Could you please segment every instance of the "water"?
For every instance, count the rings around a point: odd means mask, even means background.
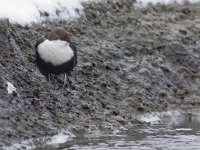
[[[23,141],[22,143],[15,144],[10,147],[4,148],[7,150],[23,149],[48,150],[111,150],[200,150],[200,111],[196,110],[188,112],[178,111],[170,111],[159,113],[158,112],[140,115],[137,116],[139,120],[147,122],[144,124],[136,125],[133,127],[128,129],[124,129],[115,133],[116,134],[110,134],[98,136],[84,135],[80,137],[76,137],[69,132],[63,131],[56,135],[52,137],[41,138]]]
[[[184,127],[178,128],[180,127],[169,127],[157,125],[158,126],[153,126],[145,128],[138,129],[137,131],[132,130],[128,130],[128,132],[121,135],[111,136],[104,136],[92,138],[76,138],[72,141],[66,143],[59,147],[59,149],[61,148],[64,150],[91,150],[95,149],[100,150],[107,150],[111,149],[122,150],[156,150],[158,149],[163,150],[169,150],[167,149],[174,150],[185,150],[196,149],[198,150],[200,146],[200,139],[199,130],[198,128]]]
[[[55,150],[59,149],[66,150],[111,150],[109,149],[118,150],[181,150],[200,150],[200,121],[198,115],[185,114],[184,116],[178,116],[177,111],[173,117],[169,117],[169,116],[162,120],[155,120],[155,118],[152,118],[153,122],[149,124],[142,125],[138,125],[131,129],[124,130],[114,135],[107,135],[95,137],[86,136],[80,137],[75,137],[66,143],[52,146],[46,147],[42,149],[49,150],[55,149]],[[160,113],[160,116],[165,116],[169,113]],[[145,115],[141,118],[145,120]],[[149,115],[147,115],[147,116],[149,120]],[[157,114],[156,118],[158,118]]]

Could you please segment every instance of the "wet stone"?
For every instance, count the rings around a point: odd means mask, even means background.
[[[105,131],[124,126],[125,126],[129,120],[131,125],[138,124],[143,124],[134,120],[135,112],[140,113],[162,110],[163,111],[171,107],[180,108],[188,108],[200,106],[199,99],[200,50],[199,45],[199,21],[200,17],[199,6],[190,4],[182,5],[173,4],[168,6],[157,5],[138,9],[133,6],[134,0],[108,0],[107,3],[96,3],[84,4],[85,17],[79,19],[71,22],[67,21],[54,22],[46,21],[41,24],[35,24],[29,27],[23,27],[19,25],[9,24],[4,20],[0,20],[0,99],[0,110],[3,111],[0,116],[0,123],[2,123],[0,134],[0,145],[9,145],[14,141],[18,142],[27,138],[52,135],[61,129],[66,128],[74,133],[81,134],[88,131],[98,130]],[[63,87],[63,76],[58,77],[52,75],[49,79],[40,73],[35,63],[35,55],[34,44],[38,39],[43,38],[46,33],[56,26],[63,26],[68,32],[72,39],[76,44],[78,52],[78,63],[68,80],[72,81]],[[19,97],[8,96],[4,83],[8,80],[13,82],[19,92]],[[44,17],[48,17],[47,13],[43,12]],[[61,14],[58,10],[57,15]]]

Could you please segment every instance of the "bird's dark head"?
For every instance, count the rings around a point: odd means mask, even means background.
[[[60,40],[70,42],[70,40],[69,36],[67,32],[64,28],[58,27],[56,28],[50,32],[46,35],[46,38],[51,41],[54,40]]]

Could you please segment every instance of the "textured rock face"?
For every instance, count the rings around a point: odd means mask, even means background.
[[[68,129],[73,132],[78,134],[84,132],[93,132],[100,130],[104,132],[111,131],[113,128],[136,123],[135,114],[148,111],[158,111],[173,108],[185,108],[198,107],[200,98],[199,94],[200,77],[199,79],[200,51],[200,18],[199,5],[169,6],[159,6],[149,7],[145,9],[138,9],[133,7],[133,1],[116,1],[108,0],[107,3],[85,5],[85,17],[75,22],[60,22],[54,23],[46,22],[45,28],[41,25],[34,25],[31,27],[21,27],[17,25],[12,25],[5,21],[0,21],[0,145],[8,145],[14,141],[19,141],[23,139],[39,137],[54,134],[60,129]],[[35,56],[34,45],[38,38],[41,38],[49,30],[56,26],[60,26],[65,28],[69,33],[78,48],[78,64],[70,78],[71,83],[64,87],[61,78],[52,76],[49,81],[39,72],[35,63]],[[9,95],[6,90],[6,81],[11,82],[17,89],[18,96]]]

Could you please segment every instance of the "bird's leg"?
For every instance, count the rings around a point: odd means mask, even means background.
[[[68,81],[68,84],[71,84],[72,83],[70,79],[71,75],[71,73],[69,72],[65,73],[64,74],[64,82],[63,86],[65,86]]]
[[[51,82],[50,78],[51,74],[47,74],[48,80],[50,82]]]
[[[67,78],[68,76],[68,83],[71,84],[72,82],[70,79],[71,76],[72,78],[71,72],[66,73],[68,74]]]
[[[48,73],[44,73],[47,81],[50,82],[50,74]]]
[[[66,73],[64,73],[64,87],[66,83]]]

